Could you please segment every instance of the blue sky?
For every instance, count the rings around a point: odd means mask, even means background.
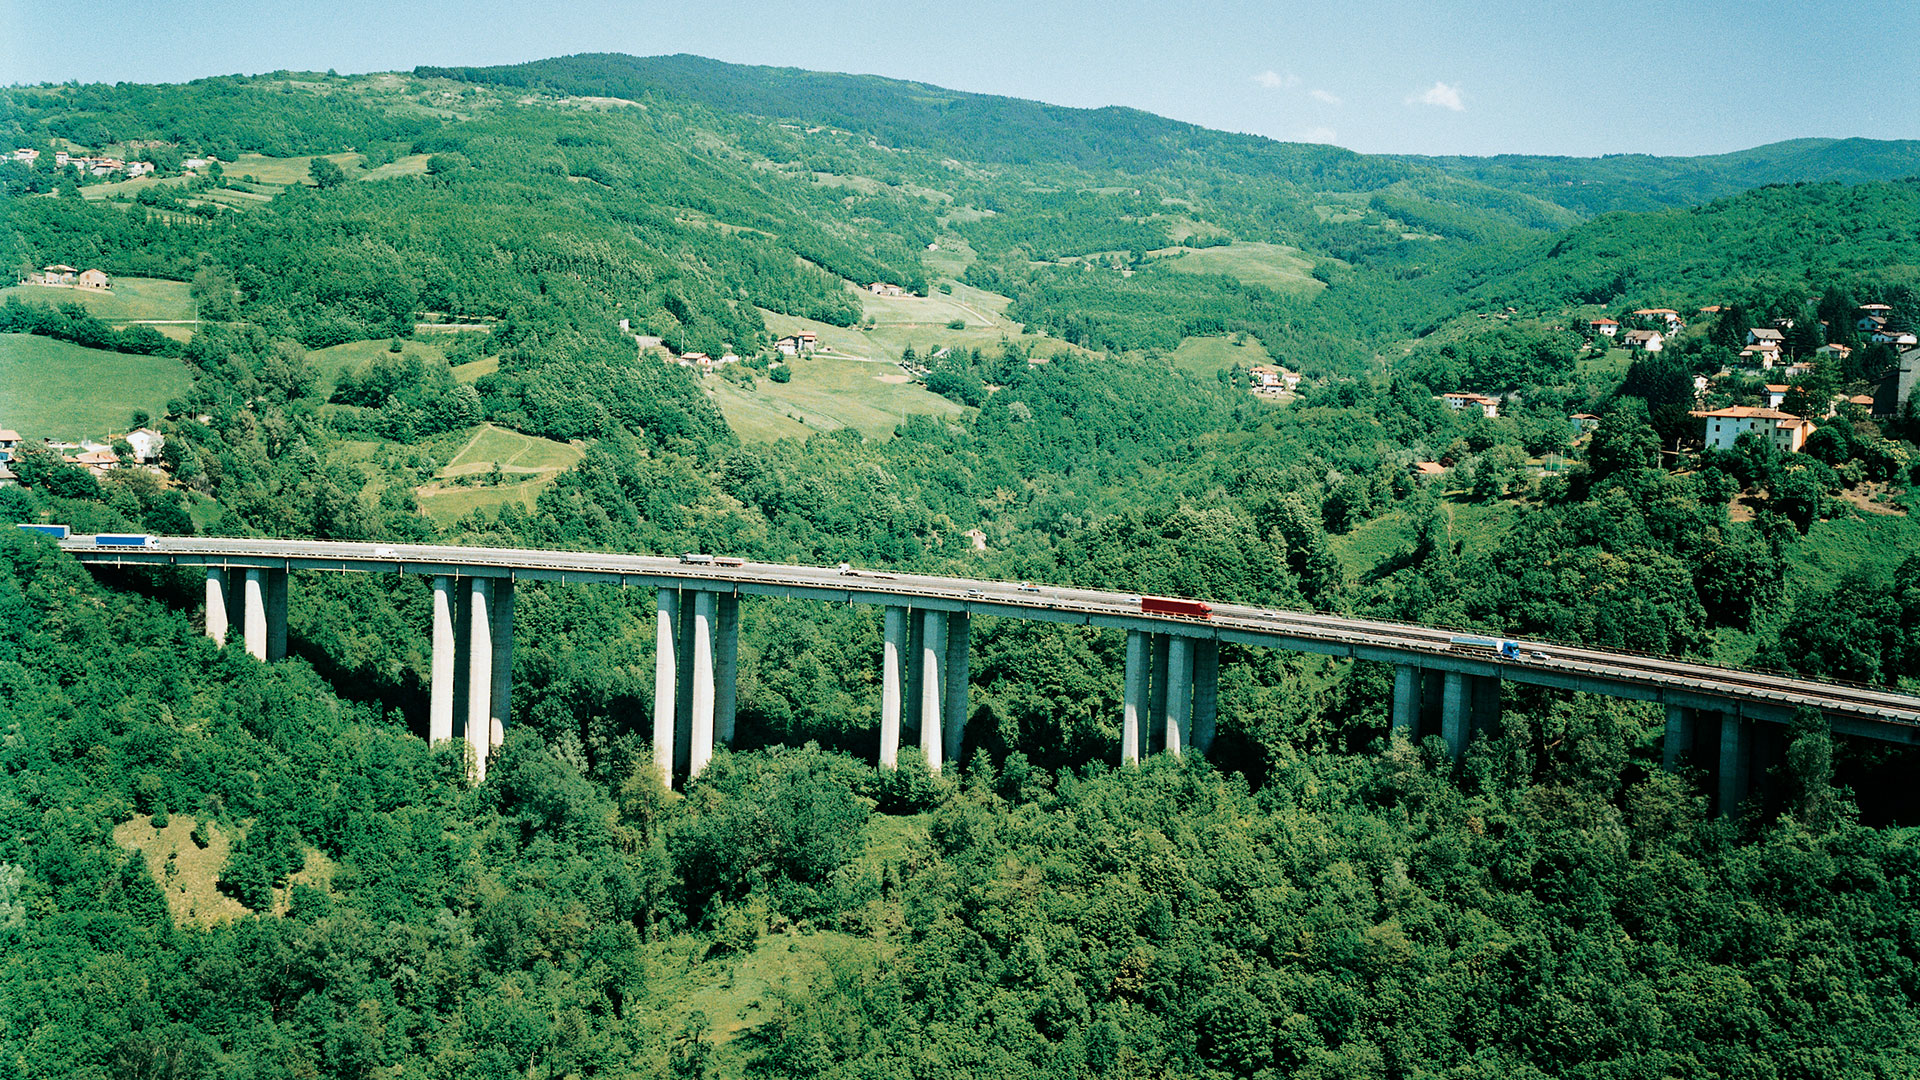
[[[734,62],[870,73],[1075,106],[1125,105],[1217,128],[1292,140],[1326,141],[1369,153],[1715,154],[1798,136],[1920,138],[1920,2],[1869,0],[1846,5],[1778,0],[1479,2],[1236,0],[1073,0],[859,3],[611,0],[595,4],[428,0],[0,0],[0,84],[66,80],[158,82],[284,69],[356,72],[410,68],[417,64],[495,64],[580,52],[693,53]]]

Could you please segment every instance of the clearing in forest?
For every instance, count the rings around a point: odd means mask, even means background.
[[[965,407],[923,389],[894,364],[815,356],[792,361],[793,380],[783,384],[761,376],[752,391],[717,376],[701,380],[735,433],[746,442],[768,441],[851,427],[874,439],[887,439],[908,415],[952,416],[963,412]]]
[[[156,829],[147,816],[136,817],[114,827],[113,838],[122,848],[141,853],[154,880],[165,895],[175,925],[210,926],[223,921],[242,918],[250,914],[248,907],[218,889],[219,876],[226,866],[235,838],[218,824],[209,821],[204,835],[205,847],[191,838],[197,822],[192,814],[171,815],[166,826]],[[316,849],[307,848],[304,867],[290,876],[285,887],[275,888],[271,915],[285,915],[293,886],[304,885],[328,892],[334,867],[330,859]]]
[[[438,522],[453,521],[476,509],[493,509],[511,501],[531,510],[540,491],[584,455],[582,447],[523,434],[488,423],[478,426],[429,483],[416,488],[415,493],[423,510]]]
[[[1240,345],[1226,337],[1192,337],[1184,339],[1179,348],[1168,356],[1175,369],[1198,376],[1210,378],[1237,365],[1245,371],[1256,365],[1272,363],[1272,358],[1262,343],[1251,335],[1241,335]]]
[[[1315,293],[1325,288],[1324,284],[1310,275],[1315,263],[1293,247],[1264,243],[1236,243],[1227,246],[1197,249],[1164,249],[1153,253],[1162,268],[1176,272],[1226,275],[1247,284],[1298,293]]]
[[[91,349],[46,337],[0,333],[0,425],[18,431],[28,439],[52,438],[74,440],[128,430],[131,413],[138,408],[160,417],[170,399],[185,397],[191,388],[194,372],[180,359],[129,354]]]

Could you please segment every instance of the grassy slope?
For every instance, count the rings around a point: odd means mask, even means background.
[[[914,414],[957,415],[964,408],[911,382],[895,364],[815,357],[793,361],[794,380],[784,385],[762,377],[752,392],[717,377],[703,382],[735,432],[747,441],[766,441],[852,426],[871,438],[887,439],[905,416]]]
[[[156,883],[160,884],[176,924],[206,926],[248,915],[247,907],[218,890],[219,875],[225,865],[235,838],[218,824],[208,823],[208,845],[203,849],[190,838],[197,822],[192,815],[174,815],[163,829],[155,829],[148,817],[136,817],[114,827],[114,840],[126,849],[141,852]],[[292,875],[286,888],[275,890],[274,914],[285,914],[292,886],[301,884],[327,891],[333,869],[332,861],[319,851],[308,848],[304,868]],[[170,861],[174,872],[167,872]]]
[[[319,375],[321,392],[329,394],[342,375],[351,371],[358,371],[389,352],[390,339],[372,339],[345,343],[309,352],[308,361]],[[429,361],[442,360],[446,356],[438,339],[403,341],[403,354]]]
[[[1247,336],[1243,345],[1236,345],[1227,338],[1187,338],[1169,357],[1177,370],[1203,377],[1210,377],[1237,364],[1244,369],[1260,364],[1272,363],[1272,359],[1265,347],[1255,338]]]
[[[416,488],[416,495],[425,513],[444,525],[476,509],[492,510],[511,501],[531,510],[540,491],[584,455],[582,447],[526,435],[490,424],[483,424],[470,431],[435,475],[434,482]],[[504,477],[500,484],[487,484],[485,478],[497,467]]]
[[[1182,273],[1226,275],[1249,285],[1261,286],[1281,291],[1311,294],[1323,290],[1326,285],[1310,276],[1314,262],[1292,247],[1265,243],[1235,243],[1225,246],[1180,252],[1182,248],[1153,254],[1170,256],[1161,265],[1166,269]]]
[[[192,373],[181,360],[93,350],[39,336],[0,334],[0,426],[15,429],[30,439],[52,437],[72,440],[126,430],[131,412],[141,408],[158,417],[169,399],[184,396],[191,387]]]
[[[113,277],[111,291],[102,293],[89,290],[31,285],[20,285],[0,290],[0,303],[11,298],[58,307],[70,303],[80,303],[97,317],[114,324],[137,320],[193,320],[197,318],[196,306],[187,283],[139,277]]]

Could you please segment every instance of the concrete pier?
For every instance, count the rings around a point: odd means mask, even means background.
[[[1126,636],[1121,745],[1121,760],[1123,764],[1137,764],[1143,750],[1148,721],[1148,688],[1151,644],[1150,635],[1144,631],[1128,630]]]
[[[430,687],[429,744],[437,744],[453,737],[455,653],[456,643],[454,621],[455,611],[454,578],[442,574],[433,579],[433,620]]]
[[[1695,729],[1693,715],[1689,710],[1677,705],[1667,705],[1665,733],[1663,741],[1663,767],[1669,772],[1677,770],[1682,762],[1692,754]]]
[[[957,765],[962,759],[967,722],[969,718],[970,638],[970,615],[964,611],[946,613],[943,728],[944,738],[943,760]]]
[[[715,722],[714,636],[717,623],[717,597],[712,591],[697,591],[693,595],[692,669],[687,780],[696,779],[711,760],[713,753]]]
[[[1468,676],[1468,691],[1470,699],[1470,738],[1479,735],[1490,736],[1497,733],[1500,727],[1502,711],[1501,680],[1498,676]]]
[[[1420,709],[1421,670],[1413,665],[1400,664],[1395,666],[1394,684],[1391,705],[1391,728],[1394,734],[1404,735],[1409,740],[1416,738]]]
[[[513,621],[515,602],[515,583],[513,578],[494,579],[492,602],[492,680],[489,694],[488,747],[496,750],[504,741],[504,729],[511,719],[512,660],[513,650]]]
[[[942,712],[945,705],[944,688],[944,672],[946,656],[946,620],[944,611],[928,610],[924,614],[921,660],[920,745],[931,773],[938,774],[941,770],[945,746],[943,734]]]
[[[1451,759],[1458,761],[1466,749],[1469,734],[1468,725],[1469,720],[1466,678],[1460,672],[1446,671],[1443,676],[1441,699],[1441,732]]]
[[[227,571],[210,565],[206,570],[205,594],[206,598],[206,635],[218,644],[224,645],[229,628],[228,607],[229,603]]]
[[[1752,735],[1749,723],[1733,713],[1727,712],[1720,715],[1720,738],[1717,786],[1717,814],[1722,817],[1736,817],[1750,789],[1750,766]]]
[[[289,595],[289,576],[286,570],[270,570],[266,572],[265,591],[265,611],[266,627],[265,658],[270,661],[283,660],[287,652],[287,622]]]
[[[1166,704],[1165,751],[1176,757],[1181,756],[1189,746],[1192,717],[1193,659],[1191,638],[1172,634],[1169,643],[1167,664],[1168,680],[1165,699]]]
[[[739,599],[736,594],[724,593],[717,596],[717,619],[714,662],[715,674],[714,735],[719,744],[731,745],[734,738],[737,698],[739,619]]]
[[[1164,748],[1166,744],[1167,692],[1169,672],[1169,634],[1155,633],[1152,638],[1151,680],[1148,692],[1149,724],[1149,752]]]
[[[675,589],[663,587],[657,590],[656,649],[653,720],[653,745],[656,767],[663,783],[671,787],[674,765],[676,709],[676,653],[679,595]]]
[[[1215,737],[1217,718],[1219,656],[1219,642],[1213,639],[1201,639],[1194,642],[1194,686],[1192,731],[1191,740],[1193,749],[1203,754],[1210,752]]]
[[[476,577],[469,580],[466,659],[468,666],[466,682],[467,698],[463,733],[474,760],[475,781],[484,781],[491,745],[492,725],[491,691],[494,683],[493,672],[494,635],[492,626],[493,602],[491,579]]]
[[[882,769],[896,769],[901,730],[904,691],[909,642],[908,622],[910,613],[906,607],[889,606],[884,609],[883,620],[882,692],[879,764]]]
[[[257,659],[264,661],[268,658],[267,643],[266,570],[258,568],[249,568],[244,571],[243,588],[243,638],[246,650]]]
[[[691,757],[692,704],[694,688],[693,672],[695,607],[697,592],[682,588],[680,595],[676,655],[677,660],[674,736],[673,777],[683,779],[688,775]]]

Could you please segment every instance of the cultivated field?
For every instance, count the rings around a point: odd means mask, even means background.
[[[169,399],[185,396],[192,384],[192,372],[181,360],[93,350],[43,337],[7,334],[0,336],[0,426],[15,429],[28,439],[53,438],[71,440],[127,430],[131,412],[141,408],[159,417]]]
[[[475,509],[493,509],[511,501],[531,510],[540,490],[584,455],[579,446],[534,437],[484,423],[475,429],[436,473],[433,481],[415,489],[421,508],[438,522],[454,521]],[[488,483],[488,478],[497,468],[502,482]]]
[[[110,292],[36,285],[18,285],[0,290],[0,302],[16,297],[23,302],[45,304],[56,307],[71,303],[80,303],[97,317],[116,324],[134,321],[191,321],[197,319],[197,308],[187,283],[158,279],[115,276]]]
[[[1287,246],[1262,243],[1236,243],[1226,246],[1193,250],[1167,249],[1152,253],[1164,259],[1161,264],[1165,269],[1185,273],[1226,275],[1244,283],[1285,291],[1312,293],[1325,288],[1324,284],[1310,276],[1314,262],[1302,256],[1297,249]]]
[[[768,441],[851,427],[874,439],[887,439],[907,415],[957,416],[964,408],[913,383],[896,364],[816,357],[792,361],[794,378],[784,385],[762,377],[751,392],[716,376],[701,380],[735,432],[746,441]]]

